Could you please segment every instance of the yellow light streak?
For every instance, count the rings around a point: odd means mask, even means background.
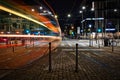
[[[41,22],[40,22],[29,17],[20,13],[13,10],[12,10],[0,5],[0,9],[4,11],[8,12],[21,17],[34,22],[48,28],[48,27]]]

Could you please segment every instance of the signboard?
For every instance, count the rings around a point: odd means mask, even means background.
[[[104,18],[87,18],[81,21],[81,23],[82,23],[87,20],[104,20]]]

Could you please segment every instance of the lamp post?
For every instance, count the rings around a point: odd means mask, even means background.
[[[120,27],[119,23],[119,19],[117,19],[116,23],[117,21],[117,37],[119,40],[119,25]],[[115,14],[116,13],[119,12],[118,9],[114,9]]]
[[[92,45],[91,36],[91,29],[92,25],[90,23],[88,27],[89,27],[89,47],[93,46]]]
[[[86,9],[86,7],[84,6],[82,6],[82,11],[83,9],[82,16],[82,20],[84,20],[84,12]],[[82,23],[83,34],[87,36],[85,33],[86,33],[84,30],[84,23]],[[86,26],[86,25],[85,24],[85,26]],[[85,28],[86,30],[86,27]]]
[[[79,13],[82,14],[82,21],[83,19],[83,11],[81,10],[80,9]],[[82,37],[83,35],[83,24],[82,22],[82,27],[80,31],[82,32]]]
[[[84,10],[87,8],[84,6],[82,6],[82,10],[79,11],[80,14],[82,14],[82,20],[83,22],[84,16]],[[84,29],[84,24],[82,21],[82,26],[81,31],[82,31],[82,35],[83,37]]]
[[[86,13],[84,16],[84,12],[86,12],[86,7],[84,6],[81,8],[83,9],[78,12],[81,14],[82,14],[82,21],[81,21],[83,32],[87,39],[87,29],[86,24],[86,22],[84,26],[84,23],[87,19],[88,18],[84,19],[86,17],[83,17],[88,15]],[[93,6],[90,11],[89,9],[88,11],[94,12],[95,10],[95,8]],[[94,15],[93,12],[92,15]],[[86,31],[84,31],[85,29]],[[92,21],[92,18],[91,19]]]

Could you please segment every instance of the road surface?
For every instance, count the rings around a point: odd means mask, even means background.
[[[48,55],[45,56],[36,61],[30,65],[27,65],[26,67],[19,69],[12,70],[7,73],[3,76],[0,78],[3,80],[120,80],[120,53],[117,52],[120,51],[119,48],[116,48],[117,51],[112,52],[110,51],[110,47],[104,48],[89,47],[89,46],[86,41],[72,40],[67,40],[63,41],[62,41],[61,45],[54,51],[52,53],[52,70],[53,71],[49,72],[48,57]],[[78,72],[75,72],[75,63],[76,65],[75,58],[75,44],[78,43]]]

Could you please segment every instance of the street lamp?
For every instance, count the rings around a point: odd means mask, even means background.
[[[53,16],[57,19],[58,17],[58,15]]]
[[[117,12],[117,9],[114,9],[114,12]]]
[[[84,18],[84,12],[86,8],[85,6],[82,6],[82,11],[83,9],[82,16],[82,22]],[[82,23],[83,34],[84,33],[85,35],[84,28],[84,23]]]
[[[71,16],[71,14],[68,14],[67,17],[70,18]]]
[[[84,12],[80,10],[79,12],[80,14]]]
[[[92,8],[91,7],[91,11],[94,11],[96,9]]]
[[[31,9],[32,12],[36,11],[34,10],[36,9]]]
[[[42,6],[39,7],[41,11],[43,8]]]
[[[89,24],[89,28],[93,27],[91,26],[93,25]]]
[[[82,6],[82,10],[85,10],[87,8],[84,6]]]
[[[81,10],[80,9],[79,13],[82,14],[82,22],[83,20],[83,11]],[[83,22],[82,24],[82,29],[81,27],[82,34],[83,36]]]

